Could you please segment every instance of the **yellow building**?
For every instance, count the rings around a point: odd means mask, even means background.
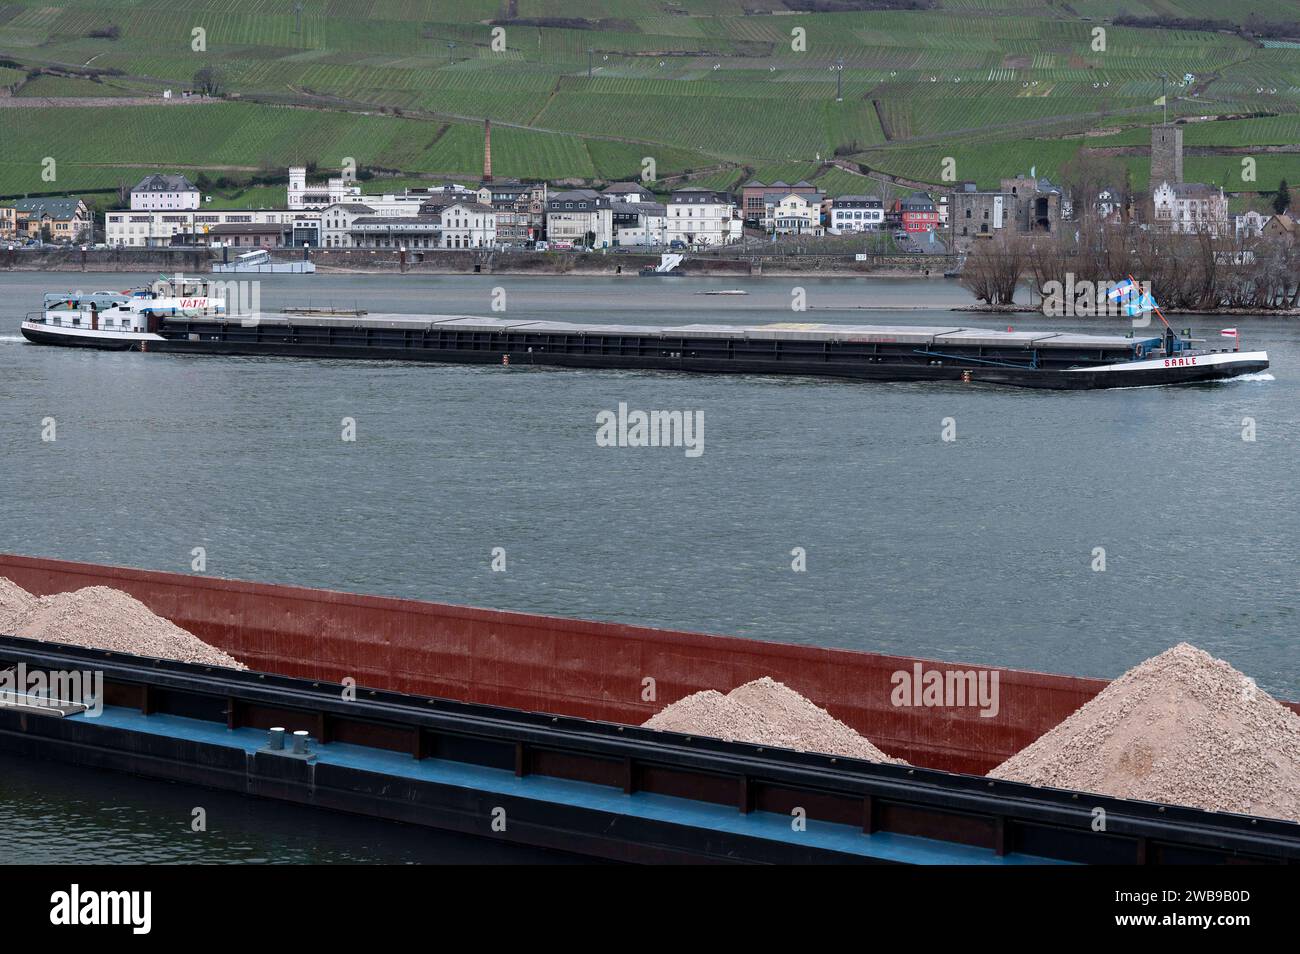
[[[15,229],[22,237],[57,243],[69,243],[89,240],[91,235],[92,217],[84,202],[76,198],[43,198],[18,200],[13,204],[16,215]]]

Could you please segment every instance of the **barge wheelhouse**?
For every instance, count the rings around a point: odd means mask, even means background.
[[[207,283],[201,280],[161,280],[153,286],[122,291],[71,292],[45,295],[41,313],[27,316],[21,327],[24,337],[35,343],[109,350],[145,350],[149,343],[164,340],[160,329],[165,318],[222,318],[225,314],[225,300],[211,295]]]

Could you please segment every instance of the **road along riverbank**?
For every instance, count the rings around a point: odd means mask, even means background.
[[[589,253],[482,250],[314,249],[308,253],[318,272],[349,274],[479,274],[600,277],[622,275],[637,277],[641,268],[659,264],[659,255],[619,251]],[[870,255],[862,260],[851,254],[776,255],[738,253],[734,255],[689,255],[675,271],[682,276],[782,276],[823,275],[839,277],[940,277],[956,265],[948,256]],[[0,271],[101,272],[109,273],[186,271],[191,274],[205,274],[222,258],[206,249],[170,248],[92,248],[53,247],[0,249]],[[273,260],[286,262],[302,260],[300,251],[272,251]]]

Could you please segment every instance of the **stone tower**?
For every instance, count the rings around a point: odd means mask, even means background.
[[[483,182],[488,183],[492,182],[491,152],[491,132],[490,119],[485,119],[484,124],[484,153]],[[1180,158],[1180,171],[1181,169],[1181,156]]]
[[[1183,182],[1183,134],[1182,127],[1176,124],[1156,124],[1152,128],[1150,175],[1150,187],[1154,189],[1167,180],[1171,185]]]

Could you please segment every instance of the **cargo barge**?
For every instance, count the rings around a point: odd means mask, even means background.
[[[641,861],[940,863],[1300,863],[1300,824],[990,781],[981,774],[1052,727],[1106,685],[1098,680],[1001,669],[1001,710],[991,719],[972,709],[918,710],[889,705],[890,674],[914,666],[955,664],[446,605],[14,556],[0,556],[0,573],[39,595],[102,584],[120,589],[252,667],[250,672],[189,665],[6,637],[0,639],[0,666],[104,672],[104,713],[35,714],[0,705],[0,748],[32,757],[48,757],[608,858]],[[731,686],[767,674],[802,692],[912,766],[882,764],[653,731],[636,727],[663,704],[645,698],[645,678],[654,678],[659,700],[669,701],[701,689]],[[306,751],[296,752],[273,729],[304,732]],[[1093,831],[1095,808],[1106,810],[1105,831]],[[808,817],[803,831],[790,824],[797,808]],[[353,699],[342,688],[349,677],[359,686]]]
[[[187,299],[169,294],[159,301],[137,294],[102,309],[65,295],[21,323],[22,335],[35,344],[158,353],[389,360],[595,369],[603,368],[690,372],[798,375],[876,381],[943,381],[1067,390],[1162,385],[1220,380],[1265,370],[1269,365],[1267,352],[1197,349],[1193,340],[1170,330],[1148,338],[1041,331],[1001,331],[949,326],[840,325],[820,323],[646,325],[591,324],[476,316],[297,312],[241,318],[184,306]]]

